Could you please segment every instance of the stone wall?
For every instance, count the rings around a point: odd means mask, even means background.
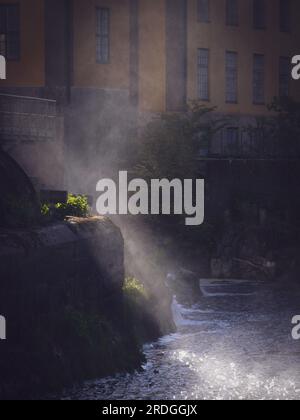
[[[34,395],[39,392],[53,391],[64,385],[72,384],[76,381],[110,374],[137,367],[141,361],[139,347],[131,336],[129,321],[124,314],[122,288],[124,280],[124,251],[123,240],[120,230],[108,220],[103,218],[71,219],[67,222],[24,230],[0,230],[0,312],[7,320],[7,341],[0,341],[0,398],[14,397],[21,398]]]
[[[11,155],[34,181],[38,187],[51,188],[56,189],[63,188],[64,182],[64,118],[58,113],[56,101],[33,97],[0,93],[0,147]]]

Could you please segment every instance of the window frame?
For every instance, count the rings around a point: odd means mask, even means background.
[[[266,0],[252,0],[253,16],[253,28],[256,30],[266,30],[267,28],[267,4]],[[258,10],[259,11],[263,12],[262,16],[259,16]]]
[[[292,32],[292,1],[290,0],[279,0],[279,29],[281,33],[285,33],[288,34]],[[283,9],[287,12],[287,20],[285,20],[282,13]],[[284,9],[287,4],[288,9]]]
[[[97,6],[96,9],[96,63],[99,64],[110,64],[111,56],[111,41],[110,37],[111,17],[111,10],[109,7],[105,7]],[[101,33],[101,13],[103,13],[104,12],[108,13],[107,14],[107,33]],[[106,39],[107,45],[107,56],[105,57],[101,57],[101,50],[102,46],[101,43],[103,39]]]
[[[1,26],[0,29],[0,36],[3,35],[5,36],[5,40],[3,41],[5,44],[5,53],[0,50],[0,54],[4,56],[7,62],[17,62],[21,60],[21,7],[20,3],[16,2],[17,3],[6,3],[0,4],[0,23],[1,21],[1,14],[2,10],[5,10],[5,31],[1,33]],[[13,30],[8,30],[8,21],[7,23],[8,18],[7,14],[8,10],[15,8],[17,13],[16,15],[17,19],[16,26],[17,29]],[[15,53],[9,55],[9,49],[8,47],[9,37],[13,35],[16,36],[17,48]]]
[[[238,52],[234,51],[229,51],[228,49],[225,53],[225,102],[228,104],[238,104],[238,74],[239,57]],[[235,76],[234,80],[235,84],[235,99],[229,99],[230,94],[228,90],[228,80],[232,75],[233,74],[232,70],[235,70]],[[228,59],[229,55],[234,56],[236,60],[235,67],[231,66],[230,67],[227,59]],[[231,73],[228,72],[231,71]]]
[[[197,0],[197,19],[199,23],[202,23],[207,24],[211,23],[211,4],[210,0]],[[207,3],[207,16],[205,19],[205,17],[203,18],[201,11],[201,1],[206,1]]]
[[[235,156],[239,154],[241,145],[241,132],[240,127],[232,125],[225,128],[224,132],[223,141],[223,152],[224,152],[226,156]],[[234,132],[234,136],[232,135]]]
[[[237,27],[239,27],[239,1],[237,0],[226,0],[225,3],[225,14],[226,26]],[[235,10],[233,14],[230,6],[232,3],[230,2],[235,2],[235,6],[234,8]],[[235,21],[233,17],[233,15],[236,19]]]
[[[291,61],[290,57],[284,56],[280,56],[279,59],[279,78],[278,93],[280,98],[286,98],[290,97],[291,89],[291,82],[290,84],[291,79],[290,77],[292,65],[291,67]],[[282,94],[282,90],[281,90],[283,82],[284,83],[286,83],[287,89],[287,94]],[[287,70],[286,74],[283,74],[282,68],[285,66],[282,66],[283,60],[285,61],[285,64],[289,64],[287,66]],[[283,81],[282,78],[286,78]]]
[[[253,104],[256,105],[265,105],[266,101],[266,89],[265,91],[266,86],[265,81],[266,83],[266,58],[265,54],[255,53],[253,56],[253,80],[252,84],[253,94]],[[256,89],[259,89],[256,85],[256,77],[258,73],[258,71],[256,68],[256,61],[254,61],[258,58],[264,59],[263,60],[263,68],[261,72],[262,76],[263,74],[262,81],[262,99],[256,99]]]
[[[210,49],[206,48],[198,48],[197,53],[197,96],[200,101],[206,102],[210,102]],[[207,95],[201,95],[201,89],[202,85],[201,76],[201,70],[205,70],[204,69],[206,70],[206,87]],[[207,54],[207,66],[201,66],[201,61],[200,63],[201,58],[200,56],[201,52],[206,52]]]

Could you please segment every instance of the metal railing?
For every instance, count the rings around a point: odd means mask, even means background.
[[[278,138],[263,138],[260,136],[251,135],[242,132],[237,138],[228,140],[223,132],[208,146],[206,150],[200,150],[199,158],[208,158],[242,159],[300,159],[300,138],[298,142],[292,141],[281,142]]]

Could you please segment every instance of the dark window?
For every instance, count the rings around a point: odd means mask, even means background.
[[[0,5],[0,54],[6,57],[7,60],[16,60],[20,59],[20,26],[19,9],[19,5],[12,4],[10,5]]]
[[[97,45],[97,49],[96,53],[97,57],[97,62],[101,64],[106,64],[109,62],[110,54],[110,10],[107,8],[96,8],[97,18],[96,37]]]
[[[225,138],[224,151],[226,155],[232,155],[230,156],[237,155],[239,152],[239,148],[240,144],[239,139],[239,128],[235,127],[228,127],[225,131]]]
[[[256,54],[254,55],[253,76],[253,102],[256,104],[263,104],[265,101],[265,59],[264,55]]]
[[[238,26],[239,24],[239,15],[238,0],[226,0],[226,24],[230,26]]]
[[[291,1],[289,0],[280,0],[280,12],[279,10],[280,16],[280,31],[283,32],[290,32],[291,30]]]
[[[198,0],[198,18],[199,22],[208,23],[210,22],[210,0]]]
[[[280,57],[279,62],[279,96],[282,97],[288,97],[289,95],[291,71],[291,62],[290,58],[284,57]]]
[[[253,24],[255,29],[265,29],[266,27],[266,1],[264,0],[253,0]]]
[[[234,52],[226,52],[226,102],[231,103],[237,103],[238,99],[238,54]]]
[[[207,49],[199,49],[198,52],[198,95],[200,100],[208,101],[209,99],[209,50]]]

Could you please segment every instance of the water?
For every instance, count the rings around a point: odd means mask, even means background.
[[[63,398],[70,399],[99,400],[169,400],[178,399],[182,400],[205,399],[223,400],[256,399],[262,400],[277,399],[300,400],[300,341],[294,341],[291,336],[292,327],[291,323],[292,317],[300,312],[300,298],[295,291],[264,286],[254,282],[221,282],[201,281],[203,297],[192,309],[179,306],[175,298],[173,304],[173,313],[178,326],[177,333],[163,338],[144,348],[147,361],[140,372],[103,379],[87,383],[83,386],[65,394]]]

